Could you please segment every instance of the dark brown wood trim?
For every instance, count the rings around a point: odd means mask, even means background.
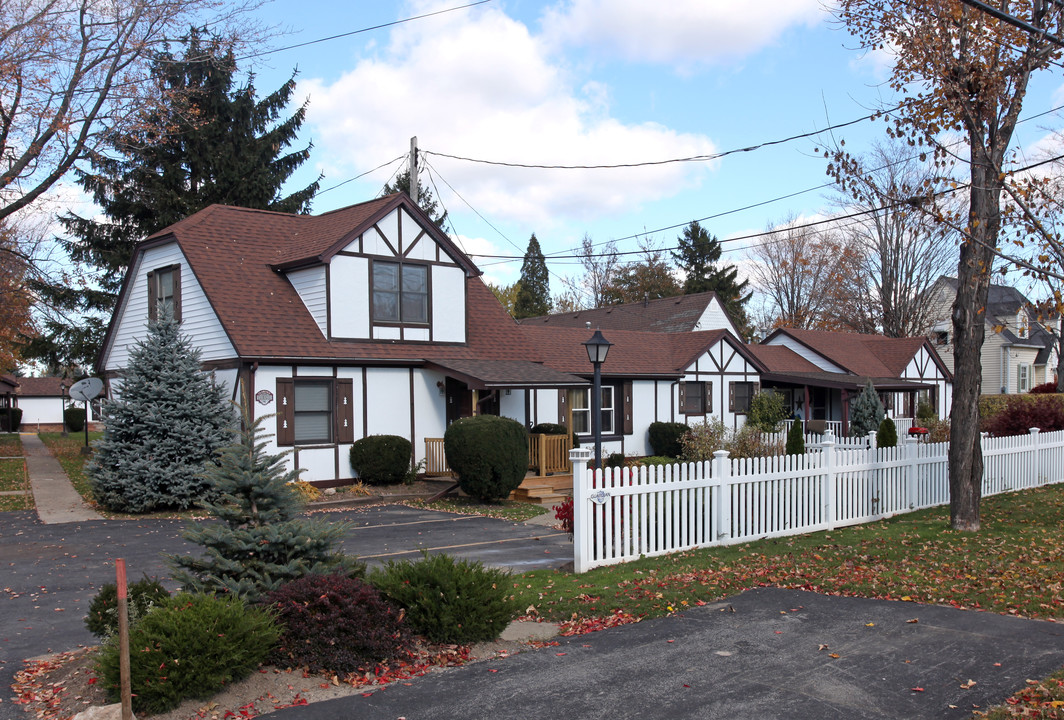
[[[367,367],[363,366],[361,370],[362,378],[362,438],[368,437],[368,384],[367,380],[368,374]]]
[[[247,364],[239,359],[233,359],[229,360],[224,360],[206,361],[201,364],[201,368],[206,371],[214,370],[233,369],[239,369],[243,367]]]
[[[409,245],[403,247],[403,257],[407,258],[415,247],[417,246],[422,239],[427,236],[427,232],[422,227],[419,233]]]
[[[331,309],[331,264],[325,264],[326,320],[326,327],[325,334],[326,338],[331,340],[332,336]]]
[[[409,383],[409,393],[410,431],[411,453],[411,463],[416,462],[416,428],[415,375],[414,368],[408,369]]]
[[[392,250],[394,258],[402,257],[400,253],[392,244],[387,235],[383,232],[378,224],[374,223],[372,226],[376,231],[381,239],[388,248]]]

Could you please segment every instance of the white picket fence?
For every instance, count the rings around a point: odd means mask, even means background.
[[[949,503],[947,443],[927,444],[911,439],[895,448],[838,449],[828,434],[821,450],[799,455],[735,460],[722,450],[711,461],[661,466],[588,471],[591,450],[581,447],[570,452],[574,473],[574,571],[580,573],[595,567],[678,551],[811,532],[867,522],[918,509]],[[982,494],[986,496],[1064,481],[1064,431],[1043,434],[1033,428],[1028,436],[983,439],[984,476]]]

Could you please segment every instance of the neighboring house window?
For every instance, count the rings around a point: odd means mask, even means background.
[[[572,411],[574,433],[581,435],[591,434],[593,430],[591,424],[591,389],[574,392]],[[606,435],[615,434],[615,388],[611,386],[602,386],[601,391],[601,434]]]
[[[949,330],[941,330],[939,331],[934,331],[933,338],[934,343],[939,346],[944,346],[950,344],[949,334]]]
[[[148,304],[149,320],[156,321],[167,312],[171,313],[177,322],[181,322],[180,264],[151,270],[147,275],[148,285]]]
[[[682,382],[680,386],[680,413],[687,415],[703,415],[712,412],[711,401],[711,392],[712,384],[704,382]]]
[[[1018,393],[1024,393],[1029,391],[1031,387],[1031,365],[1027,363],[1022,363],[1017,366],[1018,375],[1017,388]]]
[[[752,382],[730,382],[729,403],[729,410],[734,413],[745,414],[749,412],[751,401],[753,396],[756,392],[756,388],[757,384]]]
[[[282,446],[353,443],[353,410],[352,403],[353,381],[348,379],[314,378],[284,378],[277,380],[277,432],[278,444]]]
[[[375,261],[373,265],[372,282],[373,321],[382,323],[412,324],[429,324],[428,297],[428,266]]]
[[[1028,338],[1029,332],[1029,319],[1025,312],[1021,311],[1017,316],[1017,337],[1023,339]]]

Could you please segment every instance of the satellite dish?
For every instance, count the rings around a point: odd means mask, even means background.
[[[95,377],[88,377],[73,384],[69,390],[69,395],[72,399],[85,402],[91,401],[99,395],[103,389],[103,381]]]

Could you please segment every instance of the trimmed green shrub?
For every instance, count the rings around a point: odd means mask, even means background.
[[[604,463],[604,467],[609,468],[620,468],[625,467],[628,463],[625,455],[619,452],[615,452],[608,455]]]
[[[19,428],[21,424],[23,413],[23,408],[5,408],[0,410],[0,431],[9,432],[16,432]]]
[[[649,425],[648,434],[649,443],[655,455],[676,458],[680,457],[684,454],[683,439],[690,430],[686,424],[675,422],[654,422]]]
[[[65,424],[68,430],[75,433],[80,432],[85,428],[86,412],[84,408],[69,406],[64,409],[63,415]]]
[[[280,635],[280,629],[268,611],[262,608],[246,607],[237,597],[183,594],[172,597],[143,617],[130,631],[130,669],[133,711],[139,715],[149,715],[168,711],[187,699],[207,699],[224,687],[249,675],[264,661]],[[102,647],[97,670],[112,703],[119,701],[120,681],[118,636],[114,636]]]
[[[406,610],[406,619],[413,630],[432,642],[463,645],[496,639],[520,610],[520,605],[508,591],[511,586],[511,575],[503,570],[485,567],[478,561],[459,560],[443,554],[423,557],[420,561],[390,561],[384,569],[372,573],[371,581],[385,597]]]
[[[269,658],[271,663],[283,667],[306,667],[312,672],[350,673],[363,666],[407,655],[411,647],[411,640],[398,610],[383,599],[376,588],[360,580],[340,574],[308,575],[284,585],[266,597],[265,604],[270,607],[283,627],[279,641]]]
[[[361,481],[371,485],[389,485],[403,482],[410,471],[412,452],[411,442],[405,438],[394,435],[372,435],[357,441],[352,445],[349,456],[351,466]]]
[[[785,451],[787,455],[801,455],[805,453],[804,428],[802,420],[796,419],[792,424],[787,437]]]
[[[898,442],[898,438],[896,426],[892,419],[888,417],[884,417],[877,431],[876,442],[878,447],[891,448],[896,447]]]
[[[751,400],[750,406],[746,421],[746,426],[751,426],[767,433],[775,432],[781,422],[789,416],[790,411],[785,405],[785,401],[782,395],[770,390],[757,392]]]
[[[651,466],[663,466],[677,463],[677,458],[673,457],[659,456],[649,456],[642,458],[640,458],[637,464],[650,467]]]
[[[106,640],[118,631],[117,585],[113,582],[103,586],[91,602],[85,620],[86,627],[98,638]],[[138,620],[146,615],[150,610],[169,598],[169,593],[156,579],[145,577],[127,586],[127,615],[131,626]]]
[[[539,423],[530,429],[530,434],[563,435],[569,434],[568,428],[564,425],[556,423]]]
[[[462,491],[481,502],[491,502],[503,499],[519,486],[528,471],[528,439],[523,425],[512,419],[489,415],[480,415],[460,419],[452,423],[445,432],[444,445],[447,464],[457,475],[457,480]]]

